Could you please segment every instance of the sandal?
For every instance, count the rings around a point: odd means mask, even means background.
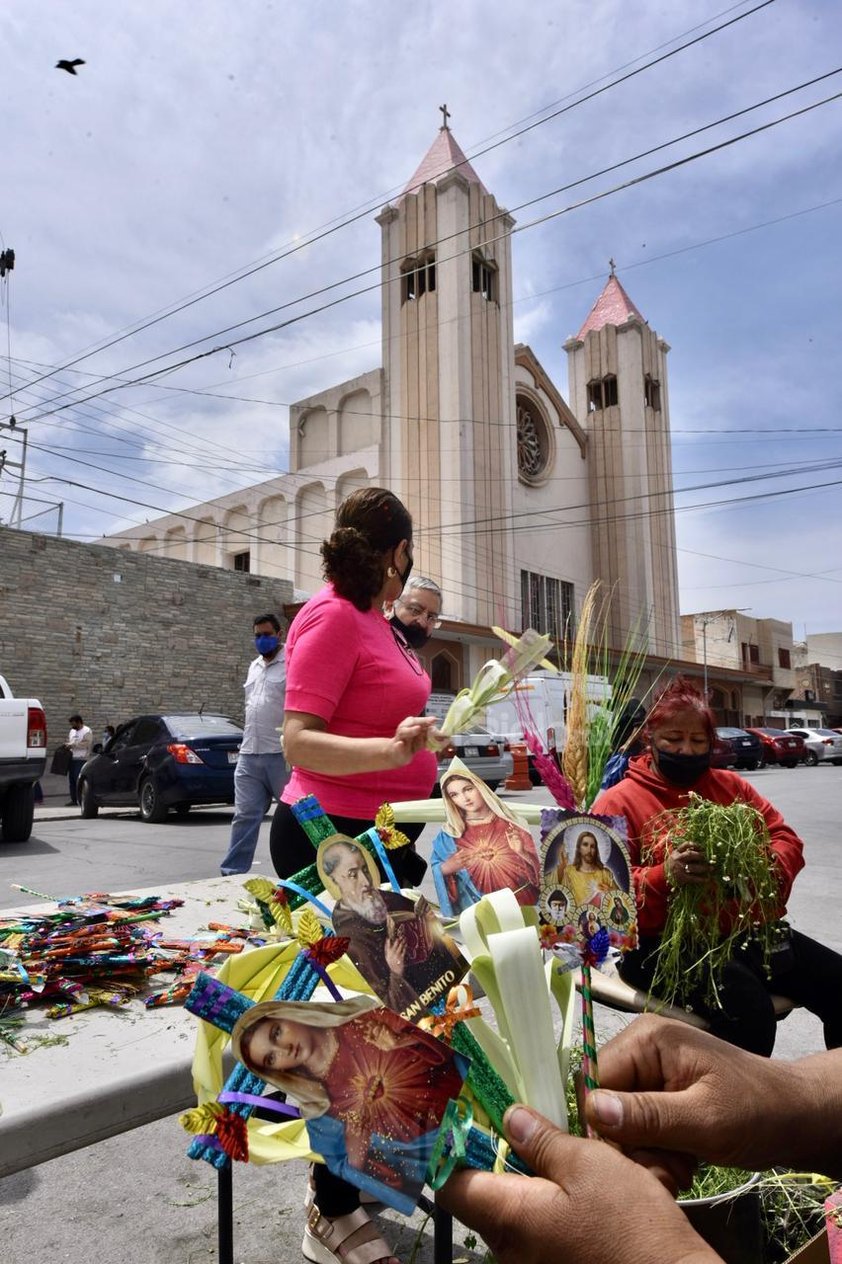
[[[395,1260],[390,1246],[378,1233],[376,1227],[367,1214],[361,1207],[347,1215],[330,1219],[322,1215],[314,1203],[309,1210],[302,1245],[302,1254],[313,1264],[375,1264]]]

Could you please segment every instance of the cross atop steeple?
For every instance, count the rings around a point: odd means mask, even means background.
[[[446,103],[438,107],[443,116],[443,122],[440,130],[449,131],[448,120],[451,115],[447,108]]]
[[[613,257],[609,259],[610,273],[611,278],[615,275],[615,271],[616,265]]]

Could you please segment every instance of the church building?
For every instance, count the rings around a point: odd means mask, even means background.
[[[511,216],[499,206],[459,146],[446,120],[405,189],[376,218],[381,234],[382,366],[295,403],[290,410],[289,473],[127,531],[112,543],[196,563],[291,579],[302,600],[321,586],[319,545],[331,533],[336,507],[349,492],[366,485],[386,485],[406,503],[415,522],[415,571],[442,584],[445,622],[424,652],[433,672],[434,688],[458,691],[498,645],[489,630],[496,623],[516,632],[533,625],[559,642],[572,631],[584,594],[595,577],[611,595],[611,640],[618,650],[630,639],[660,658],[681,658],[667,380],[667,346],[637,309],[612,271],[577,335],[566,342],[570,400],[565,399],[529,346],[513,343]]]

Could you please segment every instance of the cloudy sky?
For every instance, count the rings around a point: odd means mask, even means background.
[[[376,273],[323,290],[380,263],[376,211],[403,186],[434,139],[446,101],[455,136],[498,201],[514,212],[515,330],[566,392],[565,338],[576,332],[605,281],[609,257],[639,310],[672,347],[669,360],[682,612],[737,607],[793,622],[795,635],[842,629],[842,419],[838,402],[842,332],[842,100],[833,100],[723,148],[722,144],[842,92],[842,13],[837,0],[636,0],[532,0],[528,7],[488,0],[415,3],[183,0],[3,0],[0,25],[4,50],[0,246],[16,250],[15,271],[0,284],[0,418],[12,412],[29,434],[26,527],[54,530],[62,501],[64,534],[86,541],[286,470],[287,404],[381,363]],[[0,519],[13,514],[14,469],[8,465],[0,481]],[[713,152],[623,189],[611,189],[714,147]],[[10,460],[20,459],[20,441],[6,430],[0,438]],[[58,58],[84,58],[75,77],[55,68]]]

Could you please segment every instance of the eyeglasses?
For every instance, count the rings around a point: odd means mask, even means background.
[[[400,601],[399,604],[411,617],[424,622],[435,629],[441,626],[442,620],[440,616],[428,610],[422,606],[414,602],[410,602]]]

